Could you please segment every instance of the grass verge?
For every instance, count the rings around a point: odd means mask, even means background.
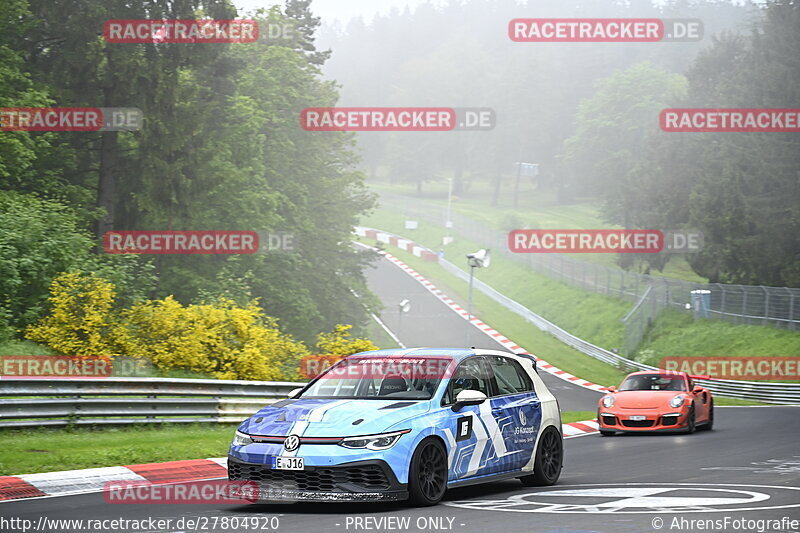
[[[13,475],[121,465],[226,456],[236,424],[174,424],[159,426],[148,425],[86,428],[37,428],[0,430],[0,475]]]

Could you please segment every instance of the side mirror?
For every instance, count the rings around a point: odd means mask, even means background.
[[[703,387],[698,385],[695,385],[692,390],[692,392],[696,394],[699,393],[703,392]]]
[[[289,392],[288,397],[288,398],[293,399],[297,397],[302,391],[303,389],[301,386],[300,388],[296,388]]]
[[[617,392],[617,390],[615,386],[611,386],[607,388],[608,392],[613,393]]]
[[[484,403],[488,397],[483,393],[476,390],[462,390],[456,397],[456,401],[451,409],[456,412],[466,406],[473,405],[478,405]]]

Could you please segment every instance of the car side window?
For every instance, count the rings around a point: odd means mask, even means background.
[[[450,405],[455,403],[455,399],[460,392],[464,390],[477,390],[484,393],[488,398],[490,395],[489,382],[489,377],[482,357],[472,357],[461,362],[457,368],[452,378],[449,383],[442,402],[443,405]]]
[[[497,396],[512,394],[516,394],[533,390],[532,382],[521,366],[516,361],[503,357],[489,357],[491,363],[497,387]]]

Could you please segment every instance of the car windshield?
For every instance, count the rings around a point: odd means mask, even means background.
[[[317,378],[300,397],[305,399],[310,398],[384,399],[399,399],[426,400],[432,398],[452,361],[450,358],[379,358],[375,357],[355,358],[350,357],[339,362]]]
[[[627,377],[620,387],[619,391],[652,390],[677,391],[686,391],[685,381],[683,377],[657,374],[643,374],[641,375],[634,375]]]

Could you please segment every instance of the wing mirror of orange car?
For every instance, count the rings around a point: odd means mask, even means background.
[[[704,390],[702,386],[696,385],[695,385],[692,390],[693,393],[698,394],[696,393],[700,393]]]
[[[615,386],[611,386],[607,388],[607,390],[608,392],[615,393],[617,390]]]

